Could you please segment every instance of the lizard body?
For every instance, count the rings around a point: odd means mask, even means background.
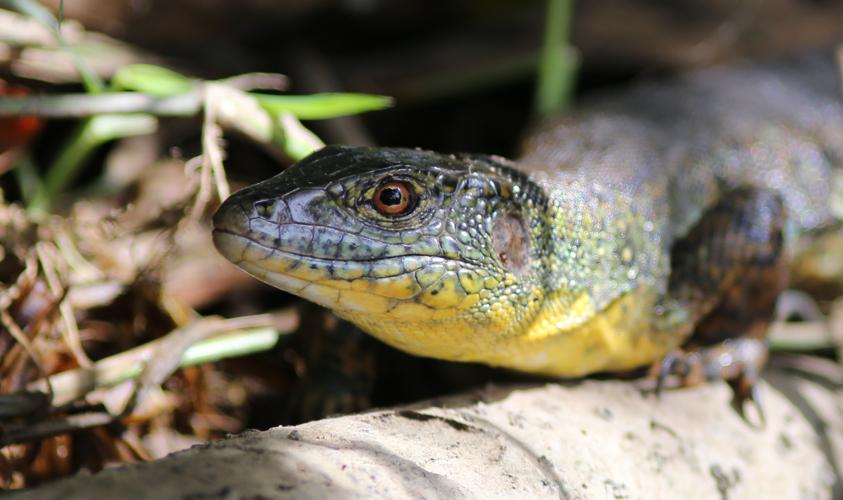
[[[810,55],[785,63],[701,71],[666,84],[640,86],[619,95],[592,99],[575,111],[542,123],[527,136],[522,157],[515,161],[484,155],[447,155],[414,149],[327,147],[272,178],[233,194],[215,214],[214,243],[224,256],[260,280],[324,306],[382,340],[410,353],[452,360],[471,361],[556,376],[574,376],[601,371],[624,370],[656,362],[687,342],[697,327],[723,305],[723,298],[766,294],[733,294],[745,275],[775,291],[781,284],[780,263],[800,236],[833,225],[833,190],[843,158],[843,113],[834,66],[829,55]],[[758,273],[742,274],[749,266]]]

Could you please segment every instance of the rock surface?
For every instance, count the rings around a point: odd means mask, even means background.
[[[760,425],[757,418],[743,419],[730,404],[731,391],[724,383],[667,392],[659,398],[639,391],[630,382],[587,380],[579,383],[490,388],[479,392],[413,406],[328,419],[296,426],[249,433],[177,453],[155,462],[111,469],[96,475],[74,477],[19,494],[19,498],[193,498],[345,498],[366,497],[421,498],[839,498],[843,490],[839,467],[843,453],[843,421],[837,382],[776,368],[766,375],[763,387],[766,424]]]

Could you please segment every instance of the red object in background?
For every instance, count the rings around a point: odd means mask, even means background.
[[[28,145],[44,125],[41,119],[31,116],[0,118],[0,175],[12,168],[22,147]],[[30,94],[29,88],[8,85],[0,80],[0,99],[4,96],[18,96]]]
[[[9,150],[16,147],[28,144],[42,127],[42,121],[35,117],[26,116],[20,117],[0,118],[0,154],[4,153]],[[23,87],[7,85],[5,82],[0,82],[0,96],[20,96],[29,94],[29,90]]]

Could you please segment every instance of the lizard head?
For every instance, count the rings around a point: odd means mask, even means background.
[[[274,177],[237,192],[224,202],[214,217],[214,244],[226,258],[262,281],[326,307],[388,343],[417,354],[457,360],[477,359],[496,342],[518,331],[537,313],[543,301],[546,197],[542,189],[513,168],[506,159],[491,156],[445,155],[416,149],[332,147],[322,149]]]

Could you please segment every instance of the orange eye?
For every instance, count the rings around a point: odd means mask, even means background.
[[[393,216],[405,214],[412,208],[413,194],[408,185],[403,182],[393,181],[384,184],[377,189],[374,194],[373,201],[374,206],[381,214]]]

